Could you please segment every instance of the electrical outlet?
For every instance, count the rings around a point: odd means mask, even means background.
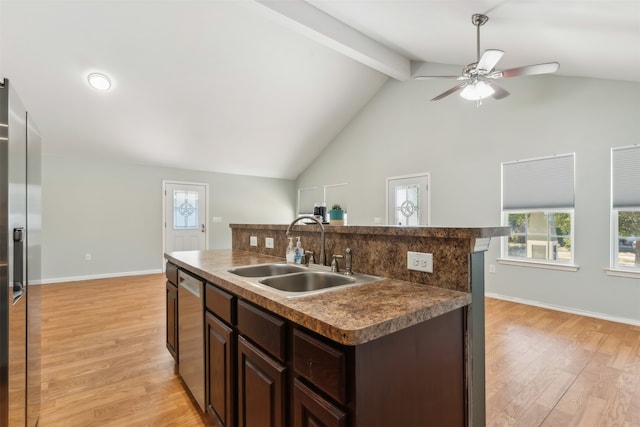
[[[274,247],[274,239],[270,237],[266,237],[268,238],[265,238],[265,247],[268,248],[273,249]]]
[[[374,217],[374,224],[380,224],[382,221],[381,217]]]
[[[429,253],[407,251],[407,269],[412,270],[433,273],[433,254]]]
[[[257,236],[250,236],[250,246],[257,246],[258,242],[257,244]]]
[[[489,273],[495,274],[496,272],[496,270],[495,265],[491,264],[490,266],[489,264]]]
[[[85,256],[85,261],[90,261],[92,260],[92,256],[91,253],[86,253]]]

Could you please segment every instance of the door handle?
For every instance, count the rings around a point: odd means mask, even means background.
[[[205,230],[205,224],[201,224],[201,232],[203,232],[204,234]]]
[[[24,279],[23,275],[24,261],[24,228],[20,227],[21,228],[14,228],[13,231],[14,255],[13,259],[14,263],[13,270],[13,305],[24,295]]]

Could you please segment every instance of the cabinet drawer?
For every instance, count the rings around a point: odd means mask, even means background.
[[[206,308],[224,321],[230,324],[235,324],[235,311],[235,303],[236,297],[229,293],[207,282],[205,291],[206,303]]]
[[[296,377],[293,384],[293,426],[313,426],[320,425],[328,427],[345,427],[347,424],[347,414],[339,408],[317,394],[301,382]]]
[[[237,323],[239,331],[272,355],[281,361],[285,362],[285,341],[286,325],[285,321],[258,308],[243,301],[238,301],[237,316]]]
[[[346,356],[344,352],[325,343],[297,329],[293,331],[293,369],[296,374],[304,378],[341,403],[346,404]]]
[[[167,262],[166,265],[166,276],[168,281],[177,286],[178,284],[178,267],[175,265],[171,263]]]

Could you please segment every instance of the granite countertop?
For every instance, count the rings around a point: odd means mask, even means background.
[[[238,250],[204,250],[167,253],[165,257],[171,262],[206,280],[278,315],[341,344],[358,345],[430,319],[470,304],[471,294],[393,279],[385,279],[373,283],[327,291],[319,294],[289,298],[250,283],[241,277],[227,271],[232,268],[246,265],[279,262],[285,262],[282,258]]]

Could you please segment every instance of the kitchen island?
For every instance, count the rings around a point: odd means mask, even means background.
[[[241,266],[284,262],[281,258],[235,250],[211,250],[168,253],[166,257],[169,262],[239,297],[334,341],[346,345],[355,345],[364,343],[468,305],[471,301],[471,294],[393,279],[385,279],[373,283],[342,289],[338,289],[304,297],[288,298],[264,288],[254,286],[228,270]]]
[[[239,266],[283,262],[283,257],[243,249],[167,253],[168,346],[180,366],[178,340],[170,331],[177,331],[177,286],[185,275],[202,282],[202,315],[204,319],[205,410],[211,419],[224,426],[260,424],[269,419],[272,425],[330,425],[343,426],[404,425],[472,425],[474,417],[472,402],[472,293],[454,289],[468,289],[472,281],[441,287],[389,277],[372,283],[337,289],[313,295],[288,298],[263,287],[257,286],[228,271]],[[439,238],[448,246],[471,235]],[[488,239],[476,230],[472,239]],[[469,254],[476,246],[466,242],[464,246]]]

